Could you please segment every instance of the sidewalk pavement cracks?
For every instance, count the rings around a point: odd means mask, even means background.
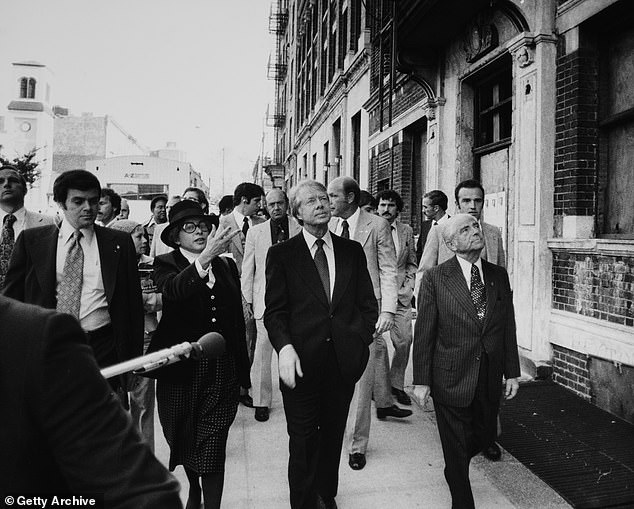
[[[336,499],[339,509],[433,509],[451,508],[451,499],[443,474],[444,462],[432,405],[429,401],[424,409],[412,404],[413,415],[405,419],[389,419],[378,421],[373,407],[371,433],[367,455],[367,465],[363,470],[354,471],[348,467],[348,453],[344,447],[341,458],[339,491]],[[225,484],[222,507],[229,509],[285,509],[290,507],[287,479],[288,438],[280,391],[276,388],[269,422],[255,422],[254,410],[240,405],[228,438]],[[570,507],[560,496],[508,453],[503,451],[502,460],[493,463],[479,455],[473,459],[470,474],[476,507],[480,509],[562,509]],[[156,455],[164,464],[168,463],[169,451],[156,416]],[[188,485],[183,468],[179,466],[174,473],[181,483],[181,498],[185,503]],[[411,383],[411,361],[405,379]],[[277,373],[275,362],[273,373]]]

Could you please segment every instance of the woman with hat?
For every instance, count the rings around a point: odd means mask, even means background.
[[[154,262],[155,282],[163,297],[163,314],[149,351],[153,351],[186,341],[194,342],[207,332],[219,332],[226,340],[226,351],[218,358],[182,362],[163,368],[164,372],[157,376],[157,397],[159,417],[171,452],[169,466],[172,471],[178,464],[183,465],[190,484],[187,508],[200,508],[202,488],[205,509],[220,507],[224,481],[225,450],[228,433],[237,411],[240,384],[250,386],[248,360],[238,272],[233,260],[219,256],[238,232],[226,228],[218,231],[218,217],[204,214],[197,202],[185,200],[172,206],[169,216],[169,224],[161,233],[161,239],[175,251],[156,257]]]

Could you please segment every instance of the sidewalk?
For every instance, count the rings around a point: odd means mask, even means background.
[[[432,407],[422,409],[413,404],[412,409],[414,413],[409,419],[377,421],[374,411],[366,467],[359,472],[349,469],[347,450],[342,452],[339,493],[336,499],[340,509],[371,509],[375,508],[404,509],[422,508],[431,509],[451,507],[450,495],[443,474],[444,463]],[[284,509],[289,507],[287,479],[288,439],[280,392],[276,389],[270,420],[264,424],[253,419],[253,410],[240,405],[238,414],[229,434],[223,509]],[[471,479],[476,505],[479,509],[497,508],[546,509],[561,509],[570,507],[561,497],[504,450],[501,461],[493,463],[479,456],[472,461]],[[156,427],[157,457],[166,464],[169,453],[157,418]],[[181,466],[174,473],[184,487],[180,497],[185,501],[187,482]],[[412,381],[411,366],[406,375],[406,381]]]

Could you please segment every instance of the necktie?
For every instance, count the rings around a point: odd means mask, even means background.
[[[437,226],[438,224],[439,223],[435,220],[434,219],[432,226]]]
[[[13,249],[15,239],[13,225],[17,219],[13,214],[7,214],[4,219],[2,230],[0,236],[0,290],[2,290],[4,286],[4,282],[8,269],[9,263]]]
[[[341,237],[348,239],[350,238],[349,229],[349,225],[347,221],[347,220],[344,219],[342,222],[342,226]]]
[[[483,320],[486,312],[486,290],[480,276],[480,272],[477,266],[474,263],[471,268],[471,286],[470,291],[472,300],[476,309],[479,320]]]
[[[281,224],[277,224],[277,233],[276,242],[278,243],[287,240],[287,236],[285,231]]]
[[[323,250],[324,240],[322,239],[317,239],[315,243],[317,244],[317,249],[314,257],[314,261],[324,289],[326,295],[329,303],[331,299],[330,294],[330,281],[328,265],[326,255],[324,249]]]
[[[81,292],[83,280],[84,254],[80,242],[82,235],[81,231],[77,230],[73,234],[72,243],[67,253],[64,265],[62,278],[59,286],[57,298],[57,310],[64,313],[67,313],[79,318],[80,305],[81,301]]]
[[[248,217],[245,216],[243,220],[242,232],[245,237],[249,228],[249,224]]]

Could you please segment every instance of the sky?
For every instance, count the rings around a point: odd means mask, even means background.
[[[239,182],[249,178],[256,159],[262,150],[262,139],[265,132],[265,146],[269,144],[273,133],[265,127],[265,116],[268,104],[273,102],[274,86],[266,77],[267,58],[274,48],[274,38],[268,31],[269,0],[2,0],[0,32],[0,73],[11,74],[11,61],[35,60],[46,65],[53,71],[52,103],[68,108],[74,116],[88,111],[96,115],[110,115],[130,134],[150,149],[163,148],[168,141],[175,141],[178,148],[187,152],[189,161],[207,178],[211,179],[212,194],[221,181],[223,161],[227,194]]]

